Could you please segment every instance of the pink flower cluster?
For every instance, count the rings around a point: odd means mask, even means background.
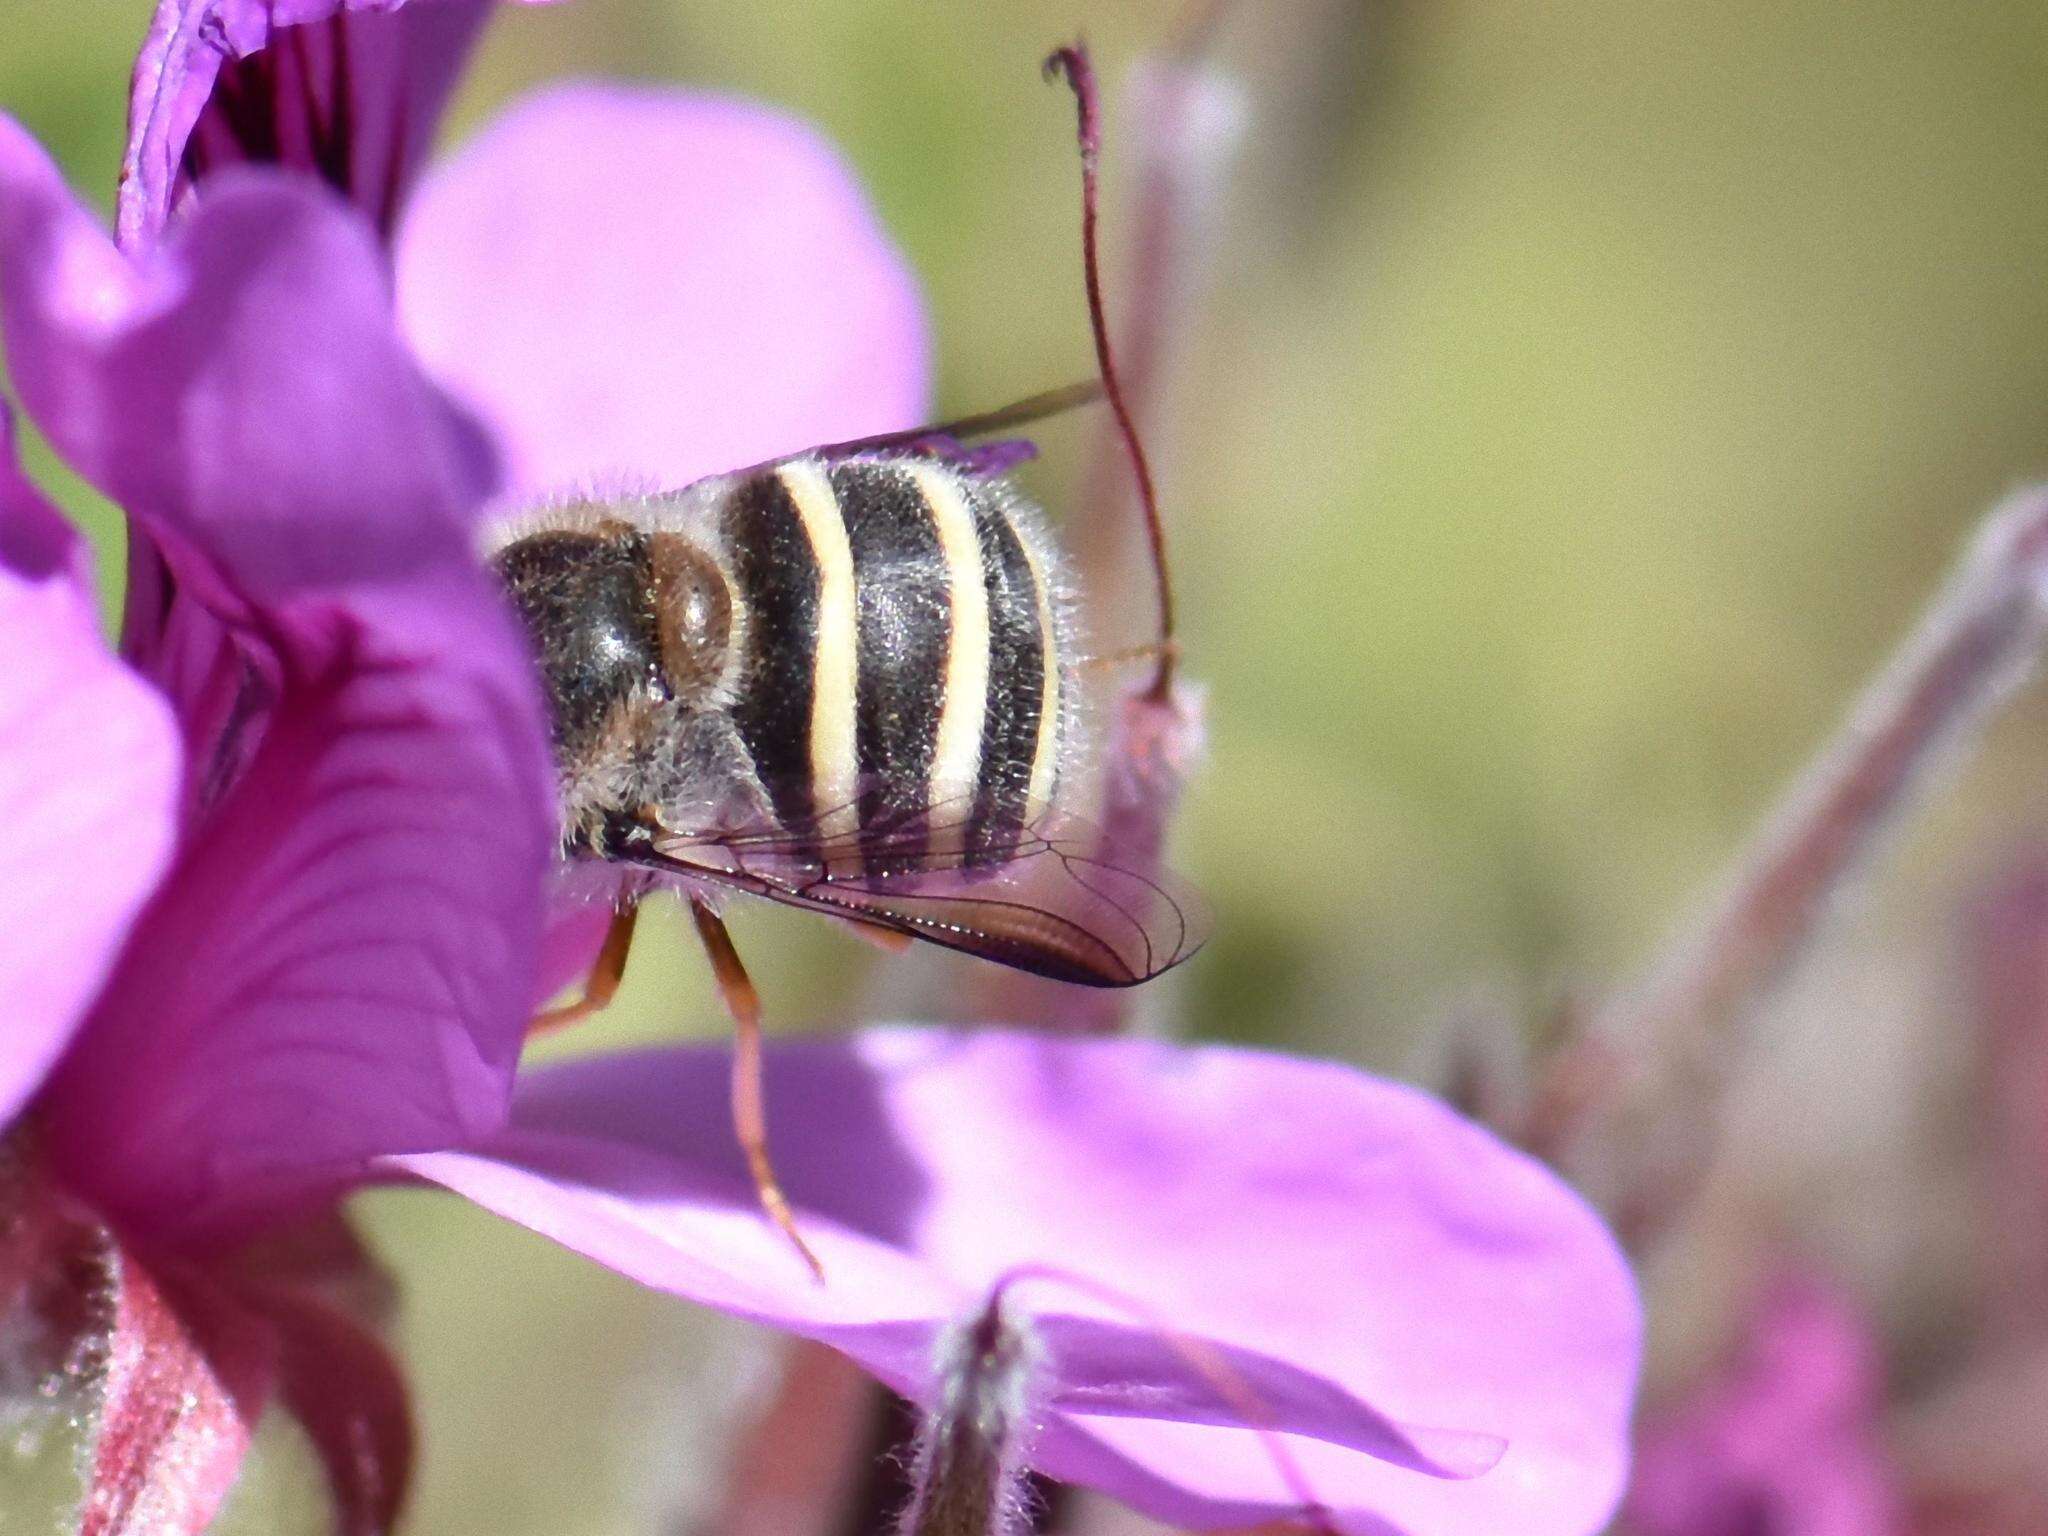
[[[161,0],[137,65],[116,239],[109,238],[22,129],[0,116],[0,322],[9,391],[66,462],[129,516],[132,569],[119,655],[99,639],[79,540],[0,446],[0,1105],[0,1308],[58,1327],[64,1275],[113,1303],[96,1310],[98,1420],[81,1531],[200,1531],[214,1516],[266,1403],[294,1411],[326,1455],[344,1528],[389,1528],[411,1453],[402,1377],[383,1352],[338,1198],[373,1180],[438,1184],[658,1289],[828,1343],[917,1403],[944,1395],[935,1352],[997,1292],[1033,1342],[1028,1460],[1192,1528],[1304,1514],[1343,1531],[1592,1533],[1623,1485],[1640,1322],[1630,1272],[1594,1215],[1551,1173],[1422,1095],[1331,1064],[1140,1042],[881,1028],[775,1049],[767,1073],[781,1176],[830,1279],[819,1287],[761,1216],[726,1125],[724,1053],[685,1047],[514,1073],[529,1016],[589,936],[547,921],[555,831],[543,724],[522,641],[471,551],[478,516],[560,487],[626,477],[666,485],[810,444],[914,424],[925,406],[928,361],[917,290],[841,162],[812,132],[770,109],[667,90],[562,86],[518,105],[442,164],[422,161],[485,0]]]

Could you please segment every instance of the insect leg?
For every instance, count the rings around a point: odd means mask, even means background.
[[[900,954],[909,949],[914,941],[911,935],[875,924],[848,918],[844,924],[854,935],[874,948],[890,955]]]
[[[790,1240],[821,1284],[825,1278],[822,1265],[797,1231],[790,1205],[778,1182],[768,1155],[759,996],[739,957],[722,920],[700,897],[690,896],[691,912],[712,967],[723,1001],[736,1027],[731,1096],[734,1131],[744,1153],[762,1209]]]
[[[1076,664],[1076,669],[1084,674],[1113,669],[1137,661],[1146,660],[1178,663],[1179,647],[1176,641],[1155,641],[1081,659]]]
[[[615,908],[603,942],[576,1000],[536,1013],[529,1026],[529,1034],[560,1027],[602,1010],[610,1004],[622,980],[634,936],[638,909],[638,896],[625,895]]]

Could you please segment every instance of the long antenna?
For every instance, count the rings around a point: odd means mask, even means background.
[[[1173,597],[1155,486],[1148,461],[1116,371],[1103,300],[1098,249],[1098,167],[1100,140],[1097,87],[1084,42],[1052,52],[1042,67],[1047,80],[1063,76],[1076,100],[1083,194],[1082,230],[1084,271],[1090,322],[1104,392],[1113,412],[1137,482],[1155,576],[1158,613],[1158,664],[1150,692],[1154,700],[1165,701],[1170,694],[1176,652]]]

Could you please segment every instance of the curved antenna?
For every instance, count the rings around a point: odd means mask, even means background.
[[[1173,597],[1155,486],[1149,463],[1116,371],[1103,300],[1098,247],[1098,168],[1100,141],[1098,95],[1094,73],[1083,42],[1055,50],[1043,63],[1046,80],[1063,77],[1075,97],[1083,195],[1082,239],[1085,283],[1091,328],[1103,390],[1113,412],[1136,478],[1154,568],[1158,614],[1158,661],[1149,696],[1160,702],[1169,698],[1176,652]]]

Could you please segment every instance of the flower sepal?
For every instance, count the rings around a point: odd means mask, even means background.
[[[272,1234],[261,1247],[230,1255],[143,1252],[52,1178],[18,1137],[0,1157],[0,1337],[8,1341],[0,1387],[8,1397],[68,1407],[85,1447],[75,1525],[79,1536],[193,1536],[211,1527],[240,1476],[262,1415],[273,1402],[294,1414],[326,1470],[335,1528],[345,1536],[380,1536],[393,1529],[413,1462],[411,1418],[402,1378],[377,1333],[376,1315],[387,1310],[388,1284],[337,1217],[324,1216],[290,1235]]]

